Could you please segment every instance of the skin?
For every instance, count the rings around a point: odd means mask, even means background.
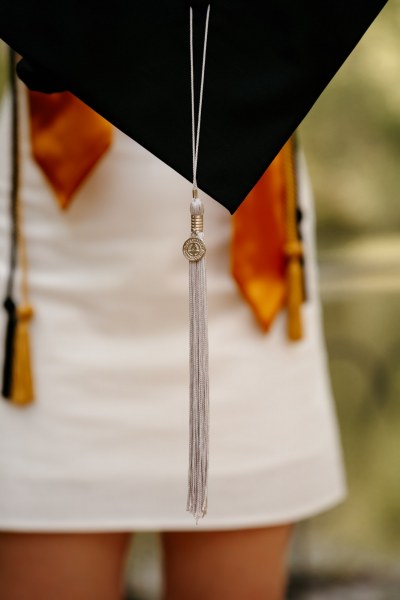
[[[222,531],[196,532],[166,532],[162,534],[165,572],[165,600],[283,600],[285,594],[287,573],[287,553],[291,536],[292,526],[280,526]]]
[[[7,533],[1,533],[0,538],[0,599],[5,600],[42,600],[47,599],[68,600],[120,600],[122,596],[122,580],[124,563],[130,535],[119,533],[73,534]]]
[[[163,600],[283,600],[286,586],[287,570],[287,556],[292,530],[291,524],[281,526],[221,531],[185,532],[161,532],[161,538],[163,551],[164,587]],[[59,600],[122,600],[124,576],[127,554],[132,537],[131,533],[49,533],[0,533],[0,600],[42,600],[47,597]]]

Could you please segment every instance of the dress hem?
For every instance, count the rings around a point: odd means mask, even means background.
[[[330,496],[317,503],[311,503],[298,510],[278,513],[268,517],[262,515],[222,520],[215,522],[207,519],[208,515],[199,520],[197,527],[194,518],[192,527],[189,523],[175,522],[167,523],[163,520],[157,523],[156,519],[138,521],[126,519],[122,521],[113,520],[89,523],[76,521],[67,522],[38,522],[30,521],[25,523],[20,520],[16,523],[11,521],[2,523],[0,518],[0,531],[16,532],[69,533],[92,532],[146,532],[169,531],[194,531],[219,530],[253,528],[285,524],[305,520],[330,509],[344,501],[347,497],[347,489],[343,488],[340,492]]]

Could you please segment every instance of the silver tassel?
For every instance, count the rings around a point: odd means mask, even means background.
[[[208,322],[206,268],[206,248],[204,243],[203,222],[204,205],[198,196],[196,187],[193,191],[193,199],[190,206],[191,218],[191,237],[184,243],[183,252],[185,256],[189,261],[189,303],[190,325],[190,370],[189,459],[187,510],[191,512],[195,518],[197,526],[199,518],[204,517],[207,512],[207,495],[209,452],[209,385],[208,342]]]

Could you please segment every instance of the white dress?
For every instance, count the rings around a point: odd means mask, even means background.
[[[61,212],[39,168],[30,158],[26,94],[22,93],[22,206],[28,255],[31,300],[37,314],[31,324],[31,339],[37,399],[30,407],[19,408],[0,398],[0,530],[50,531],[196,530],[195,519],[186,509],[189,428],[188,313],[188,264],[181,251],[190,223],[191,183],[118,130],[111,149],[90,175],[66,212]],[[308,298],[302,309],[306,336],[301,342],[291,343],[286,338],[284,312],[277,318],[269,334],[263,334],[230,272],[231,215],[228,210],[204,193],[208,283],[210,368],[210,458],[207,515],[198,522],[197,530],[261,526],[301,520],[334,506],[346,497],[346,483],[335,411],[328,378],[317,285],[312,198],[304,168],[301,182],[302,230],[305,243]],[[10,103],[7,94],[2,104],[0,128],[0,287],[5,290],[9,247]],[[4,309],[0,321],[0,359],[2,364],[6,317]]]

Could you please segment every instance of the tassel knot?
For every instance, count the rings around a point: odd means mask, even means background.
[[[285,256],[289,258],[289,259],[294,258],[301,258],[303,255],[303,248],[301,243],[300,240],[295,240],[289,242],[285,244],[284,250]]]
[[[196,195],[192,201],[190,206],[191,218],[191,229],[193,233],[199,233],[203,231],[203,221],[204,207],[202,202]],[[196,192],[197,195],[197,189]]]

